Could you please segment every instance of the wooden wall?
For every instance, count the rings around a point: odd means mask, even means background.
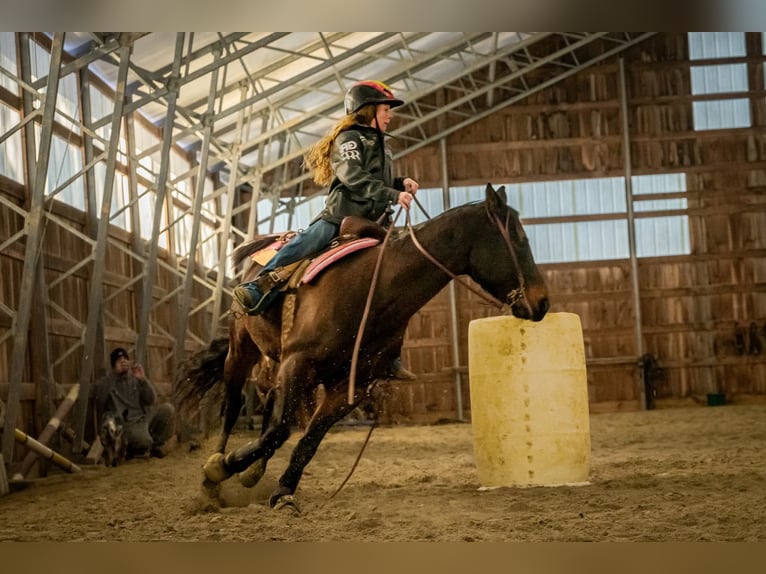
[[[766,399],[766,131],[766,107],[763,77],[764,59],[760,33],[747,35],[748,57],[724,61],[747,62],[750,79],[750,97],[752,128],[694,132],[692,121],[692,101],[706,97],[692,96],[686,34],[659,34],[624,54],[632,174],[686,173],[691,255],[638,259],[638,279],[644,350],[657,358],[665,374],[656,391],[658,407],[685,404],[706,404],[706,393],[723,392],[732,403]],[[625,167],[618,61],[614,59],[584,71],[449,136],[447,143],[448,178],[451,186],[623,176]],[[552,312],[575,312],[582,318],[588,366],[590,410],[640,409],[640,383],[635,335],[631,265],[629,260],[542,265],[552,298]],[[452,375],[443,371],[451,363],[445,293],[426,306],[411,322],[405,343],[405,357],[414,370],[425,375],[416,383],[396,384],[390,407],[401,419],[454,417],[456,405]],[[399,160],[398,170],[418,178],[422,187],[441,187],[440,151],[436,144]],[[466,366],[465,345],[468,318],[480,317],[483,311],[458,289],[461,324],[461,365]],[[462,402],[469,408],[466,392]]]

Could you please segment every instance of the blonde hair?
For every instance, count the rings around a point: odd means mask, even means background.
[[[311,147],[304,157],[304,164],[312,173],[312,178],[317,185],[326,186],[331,183],[334,175],[331,163],[331,157],[334,141],[340,133],[357,124],[370,125],[375,116],[376,105],[366,105],[357,111],[345,116],[334,126],[330,132]]]

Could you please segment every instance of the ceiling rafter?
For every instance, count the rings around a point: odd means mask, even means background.
[[[613,48],[599,52],[576,67],[566,67],[550,74],[543,80],[536,80],[529,77],[529,72],[548,64],[555,66],[571,51],[605,37],[605,33],[593,34],[582,37],[576,43],[556,51],[546,56],[534,57],[525,50],[526,54],[530,56],[528,63],[515,71],[508,70],[507,74],[499,76],[494,82],[490,82],[446,105],[433,110],[421,116],[411,114],[400,128],[394,130],[393,135],[398,137],[400,143],[404,143],[404,148],[397,152],[396,157],[402,157],[451,134],[513,103],[554,84],[575,73],[618,53],[627,48],[643,41],[655,33],[627,33],[618,37],[613,36],[609,38],[615,44]],[[494,89],[500,90],[508,87],[508,84],[526,78],[526,86],[524,90],[502,100],[476,114],[467,115],[458,109],[460,105],[480,98]],[[309,174],[305,173],[283,183],[282,190],[288,189],[310,178]],[[446,122],[447,128],[438,128],[439,122],[431,122],[437,128],[429,128],[427,122],[443,116],[453,119]],[[419,136],[412,133],[415,128],[421,131]],[[454,84],[445,84],[445,87],[453,88]]]
[[[429,144],[515,101],[645,39],[653,33],[607,32],[517,33],[482,32],[470,33],[318,33],[220,33],[187,35],[188,46],[177,64],[186,69],[175,82],[168,78],[173,62],[151,57],[151,42],[167,38],[156,34],[112,34],[91,33],[80,47],[81,56],[63,67],[67,73],[96,61],[114,64],[114,52],[119,43],[143,41],[140,62],[131,61],[132,101],[126,102],[123,113],[138,112],[160,118],[171,89],[189,89],[217,70],[225,72],[237,61],[241,69],[213,87],[218,104],[213,112],[201,110],[210,95],[193,91],[177,101],[171,141],[189,151],[198,150],[204,125],[214,125],[210,143],[210,170],[235,178],[235,184],[249,183],[268,173],[287,174],[286,167],[302,157],[310,146],[342,115],[344,85],[372,74],[392,85],[408,102],[398,112],[397,135],[403,156]],[[305,172],[275,186],[281,192],[307,179]],[[233,152],[238,154],[237,174],[225,174]],[[289,66],[297,70],[288,82],[279,73]],[[229,104],[226,97],[247,89],[246,95]],[[108,114],[92,125],[94,131],[111,120]],[[156,147],[141,151],[138,159],[159,151]],[[243,110],[248,115],[238,129],[236,119]],[[444,103],[435,106],[435,93],[444,93]],[[210,56],[218,52],[221,56],[209,63]],[[237,128],[236,146],[230,142]],[[267,189],[275,190],[273,179]]]

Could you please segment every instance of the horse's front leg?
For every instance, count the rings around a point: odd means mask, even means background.
[[[248,488],[255,486],[258,483],[265,473],[268,460],[265,458],[261,458],[244,470],[239,473],[239,479],[242,485]],[[274,402],[276,394],[276,390],[272,387],[267,394],[263,408],[262,416],[261,437],[265,434],[269,427],[274,406]]]
[[[353,404],[348,404],[346,386],[341,386],[332,390],[327,390],[324,399],[315,412],[303,436],[297,443],[291,455],[289,464],[279,480],[279,485],[268,501],[272,508],[284,497],[292,495],[295,491],[305,469],[315,454],[320,443],[330,428],[354,409],[365,396],[365,391],[358,389],[355,395]]]

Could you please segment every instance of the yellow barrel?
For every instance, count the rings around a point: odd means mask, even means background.
[[[481,485],[486,487],[578,484],[588,482],[590,459],[590,439],[588,397],[584,347],[581,323],[578,315],[570,313],[549,313],[543,321],[535,323],[508,316],[493,317],[471,321],[469,325],[469,365],[471,414],[475,460]]]

